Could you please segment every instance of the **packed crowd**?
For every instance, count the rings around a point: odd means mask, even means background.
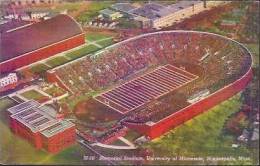
[[[99,142],[103,143],[104,144],[109,144],[111,143],[120,137],[126,135],[128,128],[120,124],[117,125],[106,132],[97,138]]]
[[[181,32],[175,33],[169,32],[171,33],[159,33],[131,39],[115,46],[107,49],[97,55],[90,57],[86,57],[64,66],[56,69],[56,73],[73,92],[86,92],[90,90],[95,90],[99,88],[105,87],[134,73],[142,69],[163,64],[172,63],[188,63],[200,65],[208,72],[201,83],[204,86],[209,87],[224,78],[240,74],[238,69],[242,66],[247,67],[249,59],[245,61],[244,51],[232,42],[217,36],[200,33]]]
[[[125,118],[123,122],[126,123],[130,122],[131,123],[142,123],[140,124],[150,121],[153,116],[160,112],[161,113],[171,108],[170,106],[172,106],[169,104],[164,102],[156,101],[158,102],[152,103],[145,108],[141,110],[136,112],[132,112],[131,115],[127,116],[127,118]]]
[[[118,81],[123,80],[130,75],[141,70],[165,64],[189,64],[196,65],[203,69],[204,73],[200,74],[198,79],[178,89],[178,92],[173,93],[162,98],[141,110],[135,110],[128,115],[123,121],[103,134],[97,138],[98,141],[107,144],[112,142],[119,137],[125,135],[127,129],[123,123],[132,123],[141,124],[146,122],[159,120],[176,111],[187,106],[187,97],[197,92],[206,88],[212,93],[215,90],[226,85],[240,77],[249,67],[251,63],[251,56],[245,56],[247,52],[237,44],[233,42],[217,36],[200,33],[191,33],[183,32],[171,33],[158,33],[135,38],[109,48],[94,56],[86,57],[64,66],[55,69],[56,73],[71,90],[76,93],[80,93],[105,87]],[[196,74],[194,69],[188,72]]]

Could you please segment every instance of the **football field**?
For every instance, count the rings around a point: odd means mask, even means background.
[[[131,111],[141,106],[170,92],[198,78],[199,77],[186,71],[176,67],[172,65],[166,65],[160,67],[149,73],[128,82],[107,92],[101,94],[94,98],[104,104],[123,114]]]

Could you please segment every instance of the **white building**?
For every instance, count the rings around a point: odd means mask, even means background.
[[[28,11],[26,12],[25,12],[17,14],[10,14],[3,17],[6,19],[19,19],[27,21],[39,20],[37,19],[43,18],[51,13],[48,11]]]
[[[31,18],[32,19],[34,20],[42,18],[48,15],[50,12],[46,11],[31,11],[33,12],[28,12],[28,14]]]
[[[34,4],[49,3],[49,4],[54,3],[62,2],[64,0],[9,0],[9,2],[11,2],[15,4],[16,5],[25,5]]]
[[[18,78],[16,73],[11,73],[6,76],[1,78],[0,79],[0,89],[12,84],[13,84],[18,82]]]
[[[108,9],[103,9],[105,10],[102,10],[99,12],[102,17],[108,20],[112,21],[122,17],[123,15],[119,12]]]
[[[171,26],[171,25],[180,21],[186,18],[190,17],[203,11],[208,10],[213,7],[220,5],[222,5],[227,3],[229,2],[223,1],[201,1],[197,0],[199,1],[180,1],[174,4],[166,6],[160,5],[162,4],[153,3],[149,3],[139,8],[133,10],[130,12],[134,15],[141,16],[149,19],[153,28],[159,29],[163,27]]]

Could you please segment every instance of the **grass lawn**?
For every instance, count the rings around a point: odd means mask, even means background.
[[[244,156],[249,157],[250,155],[249,150],[242,146],[234,150],[231,146],[235,139],[232,135],[223,135],[223,128],[226,120],[234,113],[238,111],[241,105],[240,99],[240,95],[235,95],[231,100],[226,101],[206,112],[196,117],[182,125],[172,130],[165,135],[161,137],[146,145],[146,148],[153,149],[155,156],[187,156],[185,157],[194,156],[202,157],[213,156],[217,157],[226,156],[234,156],[232,157]],[[218,164],[252,164],[251,161],[228,161],[223,163],[218,161]],[[186,161],[188,162],[180,161],[173,161],[175,162],[170,164],[199,164],[195,161]],[[203,164],[211,164],[214,162],[208,161]]]
[[[39,74],[44,72],[48,70],[49,69],[51,68],[45,65],[46,64],[39,63],[31,67],[31,71],[35,73],[39,73]]]
[[[11,107],[17,105],[15,104],[19,104],[17,102],[12,99],[8,97],[4,97],[0,99],[0,111],[4,111]]]
[[[88,54],[98,50],[99,48],[93,45],[88,45],[80,49],[70,52],[65,55],[66,56],[73,59],[79,58],[84,56]]]
[[[88,92],[87,95],[92,97],[97,95],[103,91],[103,89],[99,89],[101,90],[93,90]]]
[[[125,136],[123,137],[132,142],[133,142],[133,141],[141,136],[142,136],[142,135],[133,130],[129,130]]]
[[[236,23],[240,22],[241,16],[243,15],[235,15],[235,14],[231,12],[231,13],[224,14],[222,17],[223,20],[232,21],[236,22]]]
[[[141,28],[140,24],[136,21],[129,20],[124,18],[120,18],[118,21],[120,22],[118,23],[120,24],[116,25],[122,28],[130,29],[134,28],[132,29],[137,28]]]
[[[112,38],[110,39],[104,40],[96,43],[100,45],[103,47],[106,47],[113,44],[114,43]]]
[[[28,91],[27,91],[21,94],[21,96],[22,96],[30,100],[32,99],[37,100],[38,100],[44,97],[45,96],[40,93],[34,90],[30,90]]]
[[[249,49],[253,56],[253,66],[256,67],[259,65],[259,44],[257,43],[255,44],[245,44],[245,46]]]
[[[54,96],[59,95],[57,96],[64,94],[65,92],[62,88],[55,86],[52,87],[44,91],[46,92],[46,93],[52,96]]]
[[[230,33],[235,33],[235,30],[231,29],[224,29],[220,28],[220,25],[221,21],[231,21],[239,24],[240,23],[243,16],[245,15],[246,9],[245,10],[246,5],[244,4],[236,8],[236,10],[232,10],[221,14],[221,18],[218,19],[214,21],[215,23],[216,24],[209,27],[205,27],[198,24],[197,28],[194,30],[205,31],[218,34],[225,36],[226,36]]]
[[[49,10],[47,11],[51,10],[53,12],[61,12],[65,10],[67,10],[68,13],[75,11],[77,11],[80,7],[82,4],[82,2],[64,2],[60,3],[57,3],[53,5],[51,5],[51,7],[48,5],[41,6],[41,7],[38,5],[34,6],[36,5],[27,5],[28,10],[44,10],[42,11]]]
[[[199,25],[196,29],[195,27],[195,30],[202,31],[203,31],[219,34],[225,36],[227,35],[227,32],[224,31],[219,29],[217,26],[213,26],[209,28],[205,27],[201,27]]]
[[[99,15],[99,11],[108,7],[114,3],[114,1],[92,1],[88,8],[89,9],[81,13],[79,17],[78,17],[75,19],[81,23],[84,23],[90,21],[95,17]]]
[[[0,163],[7,164],[20,164],[24,165],[35,164],[61,164],[65,165],[70,164],[68,165],[77,164],[82,164],[83,162],[82,158],[83,158],[84,153],[83,152],[83,148],[80,146],[76,144],[73,146],[64,150],[56,155],[47,153],[45,150],[37,150],[28,142],[22,138],[13,134],[10,130],[7,124],[3,123],[1,118],[0,121],[0,133],[1,131],[0,138]]]
[[[127,146],[127,144],[126,144],[122,141],[118,139],[116,140],[112,143],[111,144],[111,145],[120,146]]]
[[[88,165],[93,165],[96,163],[83,161],[83,155],[94,155],[89,152],[80,146],[81,145],[76,144],[64,150],[57,154],[50,154],[43,150],[36,150],[34,146],[32,146],[29,142],[22,138],[18,136],[13,134],[10,129],[8,123],[9,123],[4,113],[5,110],[17,104],[16,102],[9,98],[5,97],[0,99],[0,164],[14,165],[18,164],[19,165],[49,164],[54,165],[60,164],[65,165],[77,165],[81,164]]]
[[[244,1],[245,2],[241,2],[235,9],[230,12],[223,14],[222,17],[224,20],[228,20],[238,22],[240,22],[241,18],[246,14],[246,10],[248,5],[248,2]]]
[[[72,109],[73,110],[76,105],[80,102],[88,99],[94,96],[95,96],[103,91],[104,90],[97,91],[93,91],[95,90],[91,91],[80,96],[75,97],[72,99],[71,100],[71,96],[69,96],[60,100],[60,102],[64,102],[68,104],[70,109]]]
[[[82,2],[72,2],[74,3],[64,2],[66,3],[61,3],[57,5],[54,9],[54,11],[58,12],[66,10],[69,12],[72,12],[78,10],[82,4]]]
[[[85,38],[86,40],[91,41],[101,40],[102,39],[111,37],[111,35],[100,33],[96,33],[90,32],[92,33],[86,33]]]
[[[40,161],[43,156],[48,155],[44,152],[36,150],[33,146],[26,141],[16,136],[11,132],[9,128],[8,123],[4,123],[4,118],[3,120],[1,115],[0,128],[0,133],[1,131],[0,138],[0,151],[1,153],[0,158],[0,162],[4,164],[21,164],[21,162],[25,162],[27,159],[27,164],[31,164],[29,163],[34,162]]]
[[[67,103],[70,109],[73,110],[76,105],[81,101],[89,99],[90,96],[86,94],[87,95],[84,95],[78,96],[72,99],[70,98],[72,97],[67,97],[60,100],[60,102],[64,102]]]
[[[27,158],[28,162],[32,162],[40,160],[41,156],[45,153],[34,149],[31,144],[30,144],[24,140],[14,135],[10,130],[8,124],[8,122],[4,113],[4,111],[13,106],[16,104],[12,99],[5,97],[1,99],[0,100],[0,134],[0,163],[5,164],[15,164],[24,161],[25,158]]]
[[[75,145],[63,150],[63,151],[59,153],[56,155],[51,155],[50,157],[46,157],[46,159],[41,162],[38,162],[38,164],[44,163],[47,164],[55,164],[72,165],[78,165],[82,164],[87,165],[92,165],[94,164],[90,162],[86,162],[83,160],[83,156],[86,155],[92,156],[93,155],[91,152],[87,152],[83,147],[78,144],[75,144]]]
[[[46,63],[50,66],[55,67],[59,65],[61,65],[69,61],[69,60],[64,57],[60,56],[53,58],[47,61]]]

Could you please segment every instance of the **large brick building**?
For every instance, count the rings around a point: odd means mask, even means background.
[[[0,72],[9,72],[21,67],[25,66],[37,61],[47,58],[56,54],[70,49],[78,46],[85,43],[84,33],[82,29],[79,25],[74,19],[67,15],[59,15],[50,19],[36,23],[28,24],[10,29],[3,31],[0,36],[1,40],[0,45]]]
[[[53,116],[53,111],[51,107],[44,106],[40,106],[38,102],[32,100],[32,101],[25,102],[13,107],[9,108],[7,112],[10,122],[10,126],[13,132],[18,135],[22,137],[28,141],[32,144],[38,149],[44,149],[51,153],[56,153],[69,146],[75,143],[75,138],[76,134],[75,129],[75,125],[67,120],[62,120],[58,119]]]

